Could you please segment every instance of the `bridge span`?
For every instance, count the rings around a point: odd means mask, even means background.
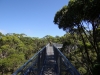
[[[57,45],[52,44],[52,45],[47,44],[49,45],[47,45],[38,52],[30,59],[23,65],[11,75],[80,75],[76,68],[70,63],[70,62],[63,54],[56,46]],[[60,48],[62,47],[60,46],[59,46]]]

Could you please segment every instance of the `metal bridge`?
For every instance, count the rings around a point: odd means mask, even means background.
[[[49,45],[49,44],[47,45],[38,52],[30,59],[22,66],[16,71],[11,75],[80,75],[78,71],[76,69],[70,62],[62,53],[56,46],[57,45],[52,44],[54,45]]]
[[[63,44],[53,43],[54,46],[58,48],[62,48]]]

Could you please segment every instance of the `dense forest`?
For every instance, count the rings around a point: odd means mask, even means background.
[[[69,59],[73,64],[79,71],[81,74],[82,75],[100,75],[100,70],[99,72],[100,68],[100,0],[70,0],[68,4],[68,5],[63,6],[61,9],[56,12],[54,19],[54,23],[58,25],[59,28],[64,30],[68,33],[70,33],[70,37],[68,36],[66,36],[70,38],[66,38],[65,42],[63,46],[62,52],[64,52],[64,53]],[[73,49],[73,46],[76,46],[76,49]]]
[[[68,4],[69,5],[64,6],[59,10],[56,13],[54,17],[54,23],[57,24],[60,29],[62,28],[65,32],[66,30],[66,34],[62,36],[58,36],[52,37],[54,36],[47,35],[42,38],[34,37],[28,37],[27,35],[23,34],[10,33],[3,35],[5,34],[0,33],[0,75],[10,75],[18,68],[23,64],[30,58],[39,50],[44,46],[50,41],[51,41],[54,43],[58,43],[63,44],[63,46],[61,50],[66,57],[67,57],[80,73],[82,75],[99,75],[100,71],[99,72],[100,68],[100,8],[99,3],[100,5],[100,0],[70,0]]]
[[[58,36],[54,37],[49,35],[44,36],[43,38],[33,37],[28,37],[27,35],[23,34],[9,33],[5,34],[5,35],[0,32],[0,75],[10,75],[17,69],[22,65],[29,59],[37,52],[42,48],[50,42],[48,41],[51,41],[55,43],[61,43],[65,41],[66,37],[64,36],[60,37]]]

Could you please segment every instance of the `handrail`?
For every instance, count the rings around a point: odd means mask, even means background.
[[[61,56],[64,60],[64,62],[67,67],[68,67],[68,64],[72,70],[73,70],[75,74],[71,74],[74,75],[80,75],[80,74],[76,69],[71,63],[63,54],[58,48],[53,45],[55,51],[55,48],[58,52],[60,57]],[[56,53],[57,53],[57,52],[56,51]],[[66,64],[66,62],[67,62],[67,63]]]
[[[34,75],[40,75],[41,71],[41,70],[43,67],[44,63],[46,59],[45,60],[46,56],[46,48],[51,44],[48,44],[45,46],[39,51],[31,58],[23,65],[11,75],[31,75],[29,74]],[[80,75],[78,71],[76,69],[70,62],[63,54],[55,45],[52,45],[54,52],[54,59],[55,59],[58,71],[57,70],[58,74],[56,75],[64,75],[61,73],[65,73],[65,72],[69,75],[69,74],[72,75]]]
[[[35,57],[39,55],[39,53],[43,52],[44,49],[45,51],[45,49],[48,44],[45,46],[39,51],[31,58],[23,65],[11,75],[16,75],[24,69]]]

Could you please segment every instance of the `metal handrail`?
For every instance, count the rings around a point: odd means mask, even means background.
[[[58,56],[54,56],[58,58],[59,56],[62,60],[59,60],[62,62],[63,61],[64,65],[66,65],[67,70],[68,68],[72,70],[71,71],[75,74],[70,74],[73,75],[80,75],[80,74],[76,69],[71,63],[63,54],[58,48],[53,45],[54,49],[54,51],[57,51],[55,53],[57,54],[54,54]],[[57,58],[56,61],[58,60]],[[60,65],[62,64],[57,64]],[[61,68],[60,67],[60,69],[61,69]],[[60,74],[59,73],[59,75],[60,75]]]
[[[44,47],[39,51],[31,58],[23,65],[11,75],[16,75],[20,72],[23,71],[24,68],[33,60],[34,60],[34,58],[38,56],[40,53],[44,51],[47,45]]]
[[[40,75],[40,72],[43,66],[45,60],[46,54],[46,49],[49,44],[48,44],[39,51],[30,59],[22,66],[16,71],[11,75]],[[56,75],[65,75],[63,74],[61,73],[64,72],[68,73],[68,75],[70,74],[71,75],[80,75],[78,71],[76,69],[70,62],[63,54],[55,45],[52,45],[54,52],[54,57],[58,67],[57,66],[58,70],[58,74]]]

